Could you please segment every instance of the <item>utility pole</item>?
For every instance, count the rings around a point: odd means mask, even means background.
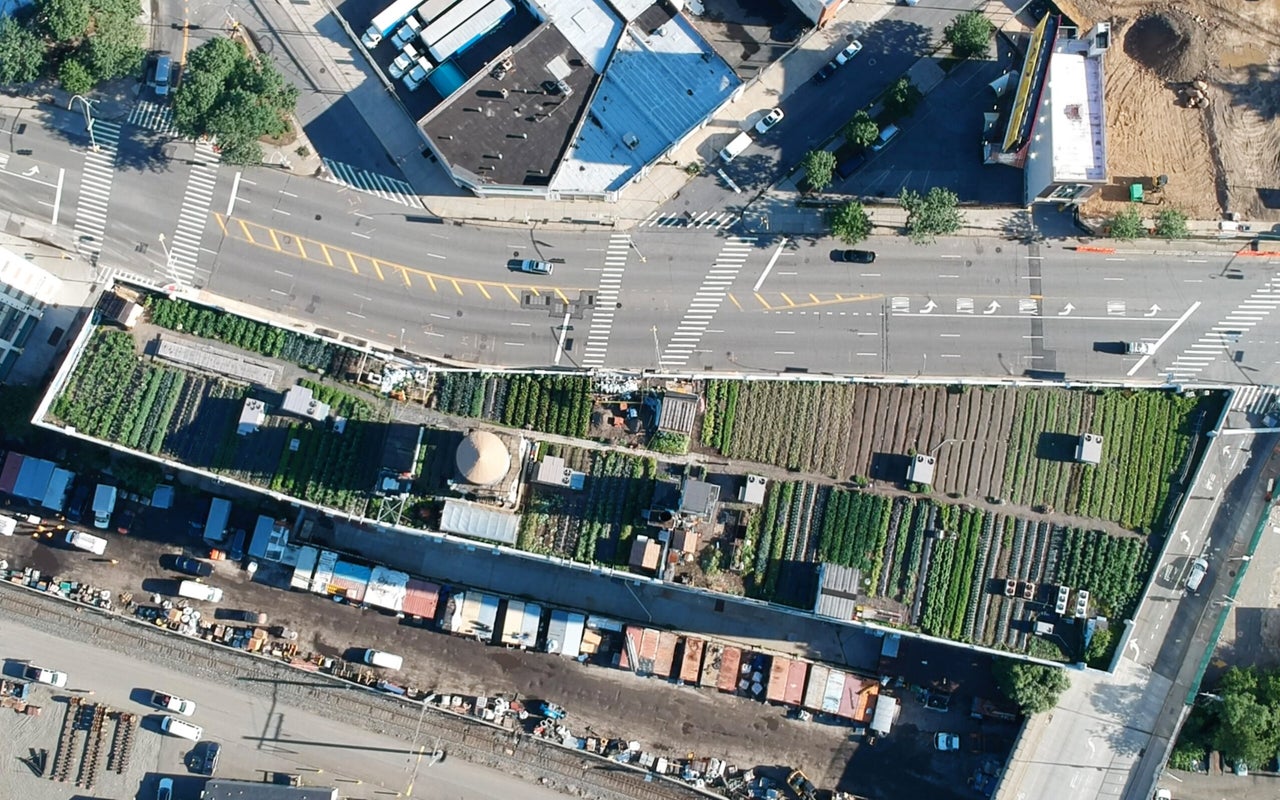
[[[94,121],[91,115],[91,108],[92,104],[98,102],[86,98],[81,95],[77,94],[72,96],[68,103],[68,110],[70,111],[75,101],[80,100],[82,104],[85,118],[86,129],[89,133],[91,150],[96,153],[100,151],[96,141],[93,130]]]

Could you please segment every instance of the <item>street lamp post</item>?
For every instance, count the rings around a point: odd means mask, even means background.
[[[637,246],[634,241],[629,238],[628,241],[630,248],[636,252],[640,259],[641,263],[645,263],[647,260],[641,252]]]
[[[81,95],[77,94],[72,96],[68,103],[68,110],[70,111],[75,101],[80,100],[82,105],[85,118],[86,129],[89,133],[91,150],[96,153],[100,151],[93,132],[94,122],[91,113],[92,104],[98,101],[85,98]]]

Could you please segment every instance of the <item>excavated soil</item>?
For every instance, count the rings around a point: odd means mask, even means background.
[[[1085,205],[1086,217],[1105,217],[1128,205],[1128,184],[1166,174],[1170,181],[1162,194],[1147,198],[1178,209],[1195,219],[1218,220],[1229,210],[1252,222],[1280,221],[1280,1],[1267,0],[1075,0],[1082,13],[1094,20],[1112,20],[1114,44],[1104,60],[1109,184]],[[1207,108],[1188,108],[1179,91],[1188,81],[1205,80],[1210,104]],[[1144,206],[1147,217],[1155,215],[1158,206]]]

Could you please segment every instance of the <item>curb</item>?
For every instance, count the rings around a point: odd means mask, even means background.
[[[1073,249],[1077,252],[1085,252],[1107,254],[1113,254],[1117,251],[1115,248],[1088,246],[1077,246]]]

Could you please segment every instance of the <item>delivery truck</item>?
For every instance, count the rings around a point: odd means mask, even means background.
[[[109,529],[111,516],[115,508],[118,493],[116,487],[105,484],[98,484],[96,488],[92,508],[94,516],[94,527],[101,529]]]
[[[196,600],[216,603],[221,601],[224,592],[219,588],[194,581],[184,580],[179,583],[178,592],[179,596]]]
[[[66,539],[66,543],[76,548],[90,552],[96,555],[103,555],[107,544],[106,540],[96,536],[80,531],[73,531],[67,532]]]
[[[419,0],[394,0],[394,2],[375,16],[368,28],[361,38],[362,43],[369,49],[375,48],[392,30],[414,11],[418,4]]]

